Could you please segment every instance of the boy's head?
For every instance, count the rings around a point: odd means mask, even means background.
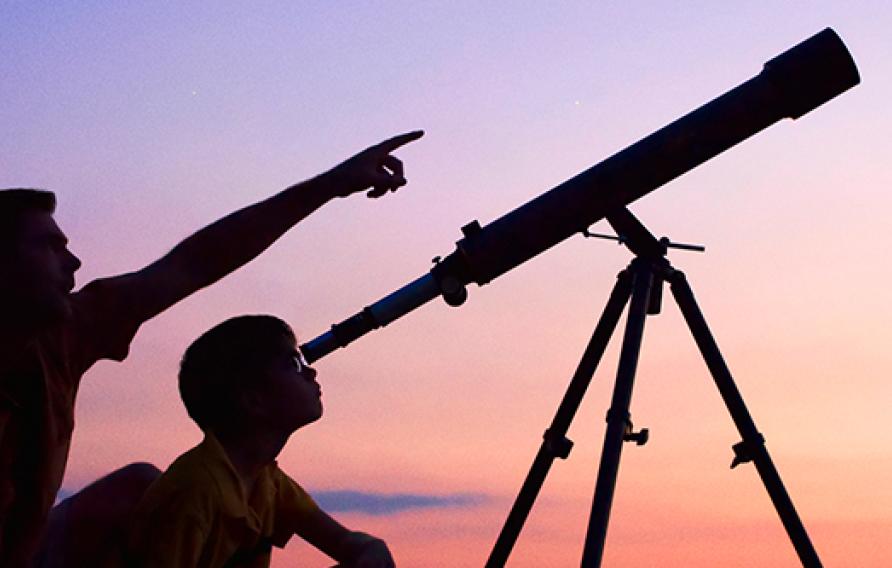
[[[52,217],[56,202],[53,192],[33,189],[0,189],[0,275],[0,303],[6,322],[19,328],[37,327],[56,322],[70,316],[69,294],[74,285],[74,273],[82,264],[67,248],[67,239]]]
[[[299,428],[320,418],[322,413],[321,390],[315,379],[316,371],[306,365],[297,349],[295,336],[287,323],[275,317],[266,315],[246,315],[229,319],[206,332],[191,344],[183,356],[179,374],[179,390],[189,415],[204,431],[216,433],[260,429],[289,434]]]

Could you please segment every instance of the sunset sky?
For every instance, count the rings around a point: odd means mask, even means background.
[[[70,493],[127,462],[149,461],[163,468],[202,438],[179,402],[175,379],[179,357],[192,338],[229,316],[269,312],[289,321],[304,341],[429,270],[432,257],[451,253],[466,222],[492,220],[759,73],[764,62],[829,25],[840,34],[858,65],[863,83],[796,121],[784,120],[638,201],[631,209],[659,236],[706,245],[707,253],[671,252],[670,260],[685,272],[825,566],[866,568],[892,565],[892,413],[889,213],[892,208],[892,11],[886,2],[651,2],[39,2],[0,0],[0,187],[44,187],[58,192],[58,221],[84,263],[77,283],[141,268],[206,223],[322,171],[364,147],[399,132],[424,128],[425,137],[399,151],[410,185],[377,201],[359,195],[331,203],[295,228],[256,261],[142,326],[125,363],[100,362],[84,378],[64,492]],[[293,436],[278,462],[343,523],[387,539],[400,567],[482,566],[538,448],[628,251],[610,242],[572,238],[483,287],[471,286],[467,303],[456,310],[437,300],[317,362],[326,416]],[[729,471],[738,435],[669,294],[662,314],[648,320],[632,407],[635,426],[650,428],[651,442],[624,449],[604,561],[605,567],[796,567],[796,555],[751,463]],[[568,460],[556,462],[508,564],[514,568],[579,565],[615,370],[618,336],[598,371],[568,436],[576,443]],[[296,539],[272,561],[274,566],[331,566],[330,560]]]

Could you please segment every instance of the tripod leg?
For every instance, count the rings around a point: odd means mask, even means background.
[[[753,461],[775,507],[803,565],[808,568],[820,567],[821,563],[815,550],[764,444],[764,438],[758,431],[703,316],[683,273],[675,272],[670,278],[672,292],[691,331],[743,441],[733,447],[736,454],[732,467],[744,462]]]
[[[650,262],[637,258],[633,263],[633,288],[611,407],[607,414],[607,428],[600,463],[593,504],[583,551],[582,566],[586,568],[600,566],[602,557],[623,442],[630,423],[629,409],[651,289],[654,278],[653,269]]]
[[[566,438],[566,433],[611,337],[631,292],[631,276],[627,270],[620,273],[607,303],[553,420],[543,437],[543,442],[502,529],[486,564],[486,568],[496,568],[504,566],[525,522],[550,468],[556,457],[566,458],[573,443]]]

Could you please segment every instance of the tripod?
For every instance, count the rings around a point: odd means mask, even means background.
[[[583,568],[599,567],[601,563],[623,442],[633,441],[640,445],[647,443],[648,430],[634,431],[629,408],[646,316],[658,314],[661,308],[663,282],[667,282],[743,441],[733,445],[734,457],[731,468],[743,463],[753,462],[802,563],[807,568],[821,567],[821,563],[767,450],[764,438],[757,430],[695,299],[683,273],[674,269],[666,258],[668,247],[703,250],[695,246],[674,244],[665,238],[658,240],[624,207],[607,217],[622,243],[636,255],[629,266],[618,275],[617,281],[550,427],[545,431],[542,444],[486,564],[487,568],[495,568],[504,566],[555,458],[566,459],[573,445],[566,433],[626,305],[630,302],[611,406],[607,413],[607,426],[581,564]],[[585,236],[605,237],[584,231]]]

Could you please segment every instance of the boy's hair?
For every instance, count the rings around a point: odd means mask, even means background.
[[[44,190],[23,188],[0,189],[0,253],[7,253],[15,240],[25,214],[34,211],[46,212],[51,214],[55,211],[56,199],[52,192]]]
[[[283,342],[295,344],[296,340],[291,328],[281,319],[268,315],[245,315],[229,319],[205,332],[188,347],[182,359],[179,374],[179,392],[189,415],[204,431],[215,431],[227,424],[231,424],[235,414],[239,413],[239,397],[266,367],[275,356],[281,353]]]

